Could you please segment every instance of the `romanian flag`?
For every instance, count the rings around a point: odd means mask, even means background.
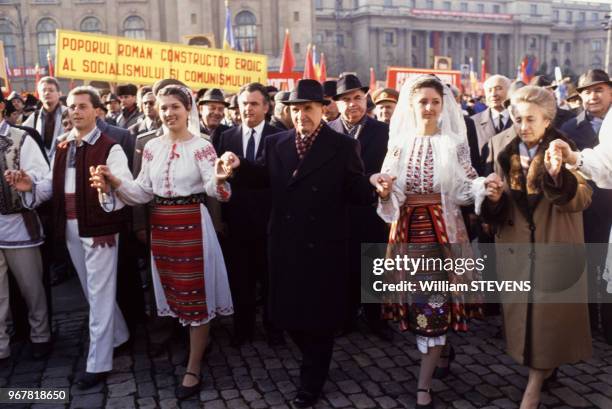
[[[307,50],[305,62],[304,66],[303,79],[312,79],[317,80],[316,73],[314,65],[312,52],[313,52],[311,43],[310,45],[309,43]]]
[[[528,84],[535,75],[537,68],[538,63],[536,56],[525,56],[521,62],[521,78],[524,83]]]
[[[225,1],[226,9],[226,17],[224,33],[223,40],[223,49],[230,49],[232,50],[236,48],[231,21],[231,13],[229,7],[229,1],[227,0]]]

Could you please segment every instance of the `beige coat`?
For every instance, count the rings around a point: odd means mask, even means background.
[[[582,219],[582,211],[589,206],[592,192],[585,180],[577,174],[563,168],[561,176],[561,185],[558,189],[546,172],[543,161],[545,150],[553,139],[564,137],[555,130],[549,130],[545,136],[531,164],[526,178],[521,168],[518,152],[520,139],[516,136],[510,141],[500,138],[493,170],[504,179],[505,191],[501,200],[496,205],[486,200],[483,209],[483,216],[486,221],[494,225],[496,230],[498,280],[530,280],[536,291],[532,295],[521,293],[509,303],[502,304],[508,354],[520,363],[536,369],[548,369],[590,358],[592,351],[588,309],[585,301],[587,292]],[[570,299],[583,301],[580,303],[559,303]],[[530,254],[535,254],[533,261]]]

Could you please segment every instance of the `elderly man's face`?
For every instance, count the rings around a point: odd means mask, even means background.
[[[299,134],[304,135],[311,135],[321,123],[323,116],[323,106],[321,103],[313,102],[307,102],[305,103],[296,104],[291,106],[291,115],[294,126]]]
[[[499,78],[488,83],[485,92],[486,99],[488,107],[494,109],[501,110],[500,111],[504,109],[503,103],[507,98],[508,89],[507,85],[503,79]]]

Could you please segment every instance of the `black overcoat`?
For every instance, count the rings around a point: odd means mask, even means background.
[[[349,226],[348,212],[350,205],[367,205],[375,203],[377,197],[364,172],[363,164],[359,156],[359,142],[323,126],[309,151],[300,164],[295,144],[296,130],[290,130],[266,138],[263,158],[258,164],[242,163],[234,179],[234,184],[247,184],[271,189],[272,209],[268,229],[269,275],[269,311],[272,322],[280,328],[292,330],[334,330],[342,324],[347,315],[348,285],[348,268],[347,261]]]

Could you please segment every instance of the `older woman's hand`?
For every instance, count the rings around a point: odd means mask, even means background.
[[[568,143],[560,139],[556,139],[550,143],[549,147],[547,151],[553,152],[560,152],[562,157],[562,161],[571,165],[575,165],[579,157],[579,153],[573,151]]]
[[[556,185],[558,185],[559,179],[559,174],[560,174],[563,161],[563,155],[562,148],[557,145],[555,146],[551,146],[546,150],[544,159],[545,167],[548,173],[555,182]]]
[[[500,176],[494,173],[488,175],[484,183],[485,183],[486,193],[487,199],[494,203],[496,203],[500,200],[503,193],[504,183]]]

